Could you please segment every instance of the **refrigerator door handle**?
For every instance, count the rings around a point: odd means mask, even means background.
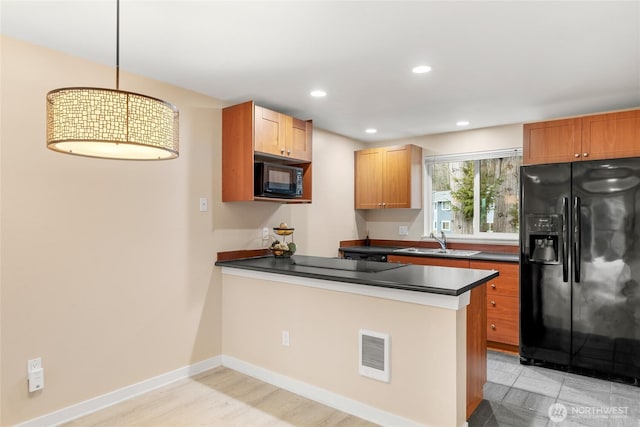
[[[581,212],[580,210],[581,206],[581,202],[580,197],[575,196],[574,201],[574,231],[573,236],[574,254],[574,258],[573,262],[574,266],[574,280],[576,283],[580,282],[581,270],[580,272],[581,256]]]
[[[565,221],[565,224],[563,224],[563,245],[562,249],[563,253],[562,258],[563,282],[567,283],[569,281],[568,272],[568,247],[567,247],[569,240],[569,231],[568,224],[566,224],[568,217],[568,211],[569,199],[565,197],[563,200],[563,217]]]

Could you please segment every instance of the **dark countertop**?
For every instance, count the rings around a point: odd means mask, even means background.
[[[438,294],[454,296],[458,296],[473,288],[499,275],[497,271],[391,263],[352,260],[298,255],[288,258],[278,258],[271,256],[259,257],[215,262],[216,266],[249,270],[326,280]]]
[[[476,254],[469,256],[459,256],[451,254],[433,254],[411,253],[404,252],[400,253],[394,253],[394,249],[400,249],[400,247],[382,246],[348,246],[344,247],[340,247],[339,250],[344,251],[372,255],[396,255],[422,257],[457,258],[488,261],[507,262],[519,262],[519,254],[495,252],[486,252],[482,251]]]

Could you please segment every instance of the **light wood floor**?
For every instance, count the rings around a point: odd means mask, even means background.
[[[224,367],[220,367],[189,379],[182,380],[165,387],[137,397],[65,424],[66,427],[89,426],[172,426],[178,427],[197,426],[233,426],[237,427],[252,426],[314,426],[367,427],[376,425],[364,420],[310,400]]]

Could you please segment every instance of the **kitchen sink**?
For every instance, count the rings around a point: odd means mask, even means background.
[[[427,248],[420,248],[411,247],[407,248],[397,249],[393,253],[418,254],[448,256],[446,255],[455,256],[471,256],[479,253],[480,251],[471,250],[453,249]]]

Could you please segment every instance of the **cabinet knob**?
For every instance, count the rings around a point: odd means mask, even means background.
[[[583,152],[583,157],[588,157],[589,154],[586,152],[584,154]]]
[[[492,306],[495,306],[496,305],[495,301],[492,300],[491,303]]]
[[[281,154],[284,154],[285,150],[283,149],[281,149]]]
[[[579,158],[580,156],[580,154],[579,153],[575,153],[574,156],[575,158]]]
[[[287,153],[289,156],[291,154],[291,150],[288,150]]]
[[[384,208],[386,205],[386,203],[383,202],[382,205]]]
[[[491,324],[491,327],[494,331],[496,329],[495,324]]]

